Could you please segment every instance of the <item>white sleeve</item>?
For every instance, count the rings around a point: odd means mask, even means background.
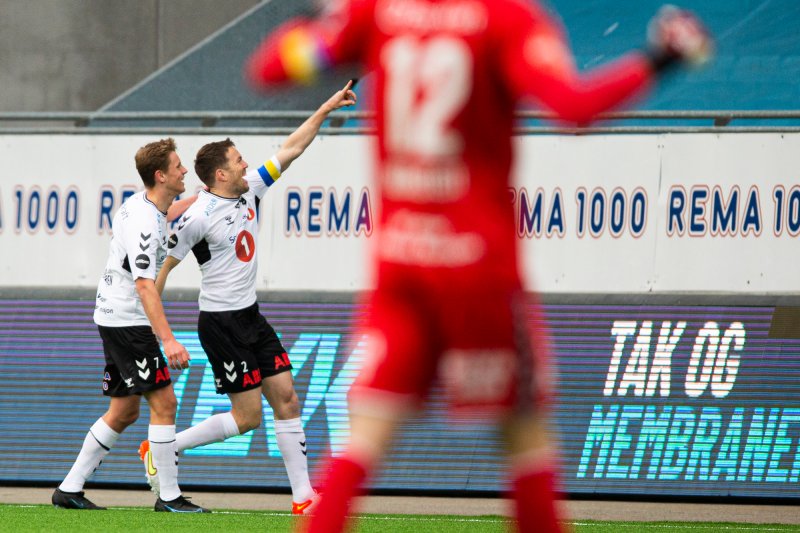
[[[176,231],[170,235],[168,246],[168,255],[173,257],[179,260],[183,260],[197,243],[204,239],[208,222],[208,218],[203,211],[189,209],[179,220]]]
[[[280,178],[282,170],[280,163],[276,156],[273,156],[257,169],[252,171],[248,172],[245,178],[256,196],[260,199],[267,192],[268,188],[276,182]]]
[[[159,248],[159,221],[148,209],[135,213],[130,213],[133,215],[123,229],[122,242],[128,260],[130,271],[134,281],[139,278],[156,279],[157,259],[157,252]]]

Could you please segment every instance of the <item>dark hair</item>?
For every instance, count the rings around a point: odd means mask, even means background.
[[[225,140],[209,143],[200,148],[195,159],[194,164],[195,171],[200,180],[208,187],[212,187],[215,183],[215,173],[217,169],[226,168],[228,164],[227,153],[230,148],[236,145],[228,137]]]
[[[155,171],[160,170],[163,172],[167,172],[169,165],[169,155],[177,150],[176,144],[173,138],[167,138],[147,144],[139,149],[136,153],[135,158],[135,162],[137,170],[146,188],[152,188],[155,184]]]

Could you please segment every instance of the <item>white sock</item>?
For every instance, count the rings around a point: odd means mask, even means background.
[[[178,455],[175,438],[175,425],[152,425],[148,426],[148,437],[154,465],[158,472],[160,491],[160,498],[164,501],[171,501],[180,496],[181,492],[178,483]]]
[[[231,412],[221,413],[210,417],[198,424],[176,434],[176,443],[178,452],[193,448],[210,443],[219,442],[231,437],[240,434],[238,426]]]
[[[308,500],[315,494],[309,479],[306,452],[306,437],[302,427],[301,418],[287,420],[274,420],[276,439],[284,461],[292,491],[294,501],[299,503]]]
[[[91,427],[87,433],[83,445],[75,462],[63,482],[59,485],[59,489],[65,492],[80,492],[89,476],[93,473],[116,442],[120,434],[109,427],[100,417]]]

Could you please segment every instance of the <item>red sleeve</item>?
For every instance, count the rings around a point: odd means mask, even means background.
[[[245,77],[255,87],[286,81],[306,83],[312,82],[317,73],[342,63],[362,61],[363,39],[367,32],[371,2],[367,0],[338,0],[316,19],[294,19],[280,26],[261,43],[245,64]]]
[[[501,40],[501,68],[516,98],[532,96],[563,120],[583,125],[588,123],[598,114],[616,107],[645,89],[653,78],[653,70],[649,60],[643,53],[631,53],[611,63],[580,74],[574,64],[574,58],[559,27],[539,8],[521,10],[508,17],[508,27],[504,28],[505,38]]]

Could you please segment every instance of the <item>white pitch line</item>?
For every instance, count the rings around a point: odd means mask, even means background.
[[[614,527],[622,527],[635,528],[637,531],[645,529],[684,529],[701,530],[724,531],[756,531],[760,532],[773,531],[794,531],[789,526],[778,528],[765,528],[762,526],[749,525],[743,526],[695,525],[697,526],[683,524],[682,525],[660,524],[636,523],[615,523]],[[569,522],[574,526],[589,527],[593,526],[604,527],[608,526],[607,522],[595,523]]]
[[[393,517],[389,517],[361,515],[347,517],[350,518],[356,518],[360,520],[389,521],[446,522],[487,523],[511,523],[512,521],[506,519],[466,518],[454,518],[416,517],[412,515]],[[254,516],[292,517],[291,513],[287,512],[268,512],[227,510],[229,511],[213,511],[211,514]],[[150,508],[122,507],[109,507],[108,510],[121,511],[140,511],[149,509]],[[11,507],[37,507],[40,505],[8,505]]]
[[[649,529],[682,529],[724,531],[756,531],[760,532],[783,531],[793,531],[788,524],[784,527],[776,527],[766,528],[758,525],[736,526],[701,525],[693,526],[685,523],[681,525],[661,524],[649,524],[645,522],[635,523],[616,523],[614,527],[633,528],[638,530]],[[386,517],[362,515],[348,518],[356,518],[360,520],[389,521],[446,522],[469,523],[500,523],[504,524],[513,523],[512,520],[502,519],[498,520],[478,518],[471,519],[467,518],[449,519],[445,518],[417,517],[410,515],[399,517]],[[215,511],[211,514],[274,516],[293,516],[288,512],[227,511]],[[608,523],[589,523],[573,521],[568,523],[574,526],[589,527],[593,526],[602,527],[607,527]],[[108,510],[125,511],[139,511],[150,508],[122,507],[109,507]],[[2,506],[22,508],[28,508],[41,507],[41,504],[5,504]]]

